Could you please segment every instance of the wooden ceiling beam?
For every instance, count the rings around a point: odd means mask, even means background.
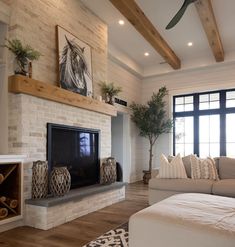
[[[136,3],[134,0],[109,0],[122,14],[135,28],[152,46],[164,59],[173,69],[180,69],[181,65],[181,61],[160,34],[151,22],[146,16],[141,9]]]
[[[197,0],[195,3],[196,8],[202,24],[205,32],[207,36],[208,41],[214,55],[216,62],[220,62],[224,61],[224,51],[219,32],[214,14],[212,6],[211,0]]]

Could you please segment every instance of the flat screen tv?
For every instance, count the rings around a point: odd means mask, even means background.
[[[60,125],[51,123],[47,123],[47,157],[49,169],[49,173],[54,167],[66,166],[70,172],[71,178],[71,189],[77,188],[90,185],[99,183],[99,170],[99,130],[87,129],[70,126]]]

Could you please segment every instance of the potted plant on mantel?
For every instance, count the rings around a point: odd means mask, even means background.
[[[33,68],[30,69],[31,61],[40,59],[41,53],[31,47],[32,46],[27,45],[23,45],[21,41],[18,39],[7,40],[7,44],[5,45],[4,46],[8,48],[15,56],[15,60],[16,62],[14,70],[15,74],[18,74],[26,76],[29,75],[31,78],[30,73],[31,75],[32,71],[29,71]]]
[[[121,91],[122,93],[122,91],[121,87],[113,85],[115,84],[113,83],[100,82],[99,85],[101,89],[102,96],[105,98],[105,102],[112,105],[114,104],[114,96],[117,96]]]
[[[164,98],[168,93],[166,87],[161,87],[157,93],[153,93],[152,97],[147,103],[147,105],[133,103],[129,106],[132,112],[131,117],[132,120],[140,130],[140,136],[148,138],[149,142],[149,169],[143,171],[144,173],[143,180],[146,185],[151,177],[152,168],[153,148],[159,136],[165,133],[169,133],[171,131],[173,124],[172,120],[167,118],[165,108],[165,104]]]

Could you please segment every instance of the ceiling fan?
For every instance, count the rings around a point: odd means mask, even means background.
[[[188,6],[192,3],[196,2],[198,0],[184,0],[184,2],[181,8],[180,9],[172,19],[166,27],[166,29],[170,29],[174,27],[180,20],[184,14]]]

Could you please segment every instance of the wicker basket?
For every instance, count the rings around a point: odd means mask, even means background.
[[[35,199],[42,198],[46,198],[48,194],[48,163],[45,161],[35,161],[37,162],[33,162],[32,173],[32,198]]]
[[[50,178],[50,192],[51,192],[53,196],[62,196],[66,194],[70,189],[71,183],[71,177],[67,167],[54,167],[51,173]]]
[[[100,183],[103,184],[110,184],[116,182],[117,178],[116,169],[116,162],[114,158],[110,157],[108,158],[107,158],[105,162],[101,164],[101,176]]]

